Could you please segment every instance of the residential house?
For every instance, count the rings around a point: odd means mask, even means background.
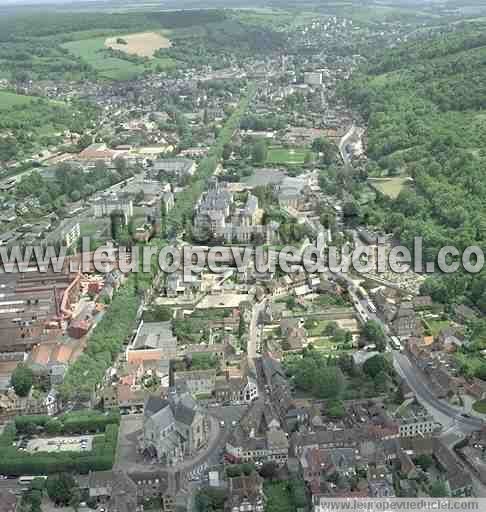
[[[452,497],[470,496],[472,491],[472,480],[462,461],[458,459],[440,439],[436,437],[428,438],[415,437],[402,439],[400,441],[401,448],[414,459],[422,455],[430,455],[435,459],[440,468],[449,491]]]
[[[101,162],[107,165],[111,164],[113,160],[117,156],[117,152],[109,149],[105,143],[96,143],[90,145],[78,154],[75,158],[75,160],[83,164],[84,166],[93,167],[95,166],[97,162]]]
[[[226,452],[233,460],[245,462],[272,461],[279,465],[285,464],[288,459],[289,442],[286,433],[282,430],[280,422],[272,403],[260,398],[252,402],[238,424],[231,433],[226,445]]]
[[[149,359],[154,360],[164,359],[169,360],[177,358],[177,339],[173,334],[171,321],[157,322],[145,322],[142,320],[139,325],[134,340],[127,350],[127,362],[132,363]]]
[[[106,505],[110,512],[134,512],[137,508],[138,503],[137,496],[137,486],[126,473],[119,471],[108,471],[89,472],[87,482],[87,493],[90,501],[102,505]]]
[[[150,171],[152,175],[161,177],[163,179],[169,176],[174,176],[178,177],[191,176],[195,173],[197,167],[195,161],[185,158],[171,158],[169,159],[163,159],[155,161]]]
[[[223,402],[230,401],[235,402],[250,403],[259,396],[258,387],[255,376],[251,373],[244,363],[244,367],[239,369],[226,368],[223,375],[216,378],[214,393],[216,400]]]
[[[174,375],[174,384],[177,390],[184,389],[193,395],[211,395],[215,388],[217,370],[213,369],[207,370],[198,370],[176,371]]]
[[[255,361],[255,365],[257,374],[257,380],[259,389],[265,390],[270,399],[272,404],[276,411],[279,417],[283,420],[287,412],[292,407],[292,395],[291,388],[286,375],[285,371],[280,363],[268,354],[266,354],[259,358]]]
[[[255,471],[250,475],[245,475],[234,478],[229,478],[228,485],[228,498],[225,503],[225,512],[263,512],[265,505],[265,496],[263,492],[263,480]]]
[[[404,337],[419,336],[422,332],[422,325],[413,308],[412,304],[408,303],[402,303],[399,307],[394,319],[392,323],[392,327],[397,336]]]
[[[471,308],[465,305],[460,305],[454,306],[454,316],[459,323],[465,324],[469,321],[474,320],[477,316],[476,312]]]
[[[440,331],[437,339],[438,343],[442,346],[445,351],[450,352],[454,352],[464,345],[465,341],[464,335],[456,330],[452,328],[445,328]]]
[[[414,308],[416,311],[425,310],[432,308],[433,304],[432,299],[430,296],[426,295],[427,296],[419,296],[414,298],[413,303]]]
[[[430,413],[414,399],[406,401],[399,407],[394,416],[399,425],[400,437],[432,436],[439,426]]]
[[[129,472],[130,479],[136,484],[138,503],[144,505],[148,501],[156,499],[161,501],[161,509],[165,512],[178,512],[184,510],[188,510],[187,499],[187,492],[185,495],[182,485],[182,476],[180,472],[154,471],[147,470],[146,472],[136,471]]]

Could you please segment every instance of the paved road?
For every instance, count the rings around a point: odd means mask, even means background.
[[[257,357],[257,344],[258,340],[259,332],[258,320],[261,313],[265,310],[266,304],[266,298],[262,302],[258,302],[253,306],[252,310],[252,314],[249,329],[249,336],[247,350],[248,357],[250,364],[253,364],[253,360]]]
[[[19,490],[18,481],[17,479],[9,479],[7,480],[0,480],[0,491],[14,491]]]
[[[353,124],[346,134],[342,137],[339,143],[339,150],[341,154],[344,164],[347,165],[349,164],[351,159],[349,154],[346,150],[347,144],[353,141],[353,140],[357,134],[357,127]]]
[[[461,415],[461,409],[456,408],[441,400],[436,398],[420,374],[418,369],[415,368],[406,355],[393,350],[394,362],[395,368],[404,379],[420,400],[447,417],[455,423],[457,429],[465,433],[480,429],[484,426],[483,420],[476,418],[467,418]]]

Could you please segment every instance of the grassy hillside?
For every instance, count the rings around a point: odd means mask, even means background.
[[[441,246],[454,245],[460,250],[472,245],[486,246],[486,118],[483,110],[486,106],[486,37],[483,25],[469,24],[428,40],[416,41],[385,52],[345,86],[345,94],[354,107],[360,110],[369,123],[369,155],[371,159],[368,169],[372,176],[411,176],[415,183],[413,187],[406,187],[395,200],[380,196],[377,203],[364,213],[367,221],[392,231],[406,244],[412,247],[413,236],[423,236],[427,259],[434,258]],[[479,274],[443,276],[427,282],[429,289],[438,299],[449,303],[466,301],[486,311],[486,271]]]
[[[103,78],[118,80],[124,80],[133,78],[145,71],[166,69],[175,65],[175,62],[169,58],[161,58],[147,59],[144,63],[142,59],[136,59],[120,58],[113,55],[108,52],[105,46],[106,37],[102,36],[74,41],[63,44],[62,47],[69,51],[95,71]]]
[[[13,107],[27,105],[37,98],[25,95],[21,95],[10,92],[4,91],[0,91],[0,110],[7,110]]]

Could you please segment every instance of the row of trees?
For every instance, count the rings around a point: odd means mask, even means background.
[[[60,392],[64,399],[68,399],[76,397],[87,399],[101,381],[106,371],[111,365],[121,349],[125,340],[130,334],[135,324],[139,301],[135,286],[138,273],[130,275],[127,282],[115,295],[109,308],[95,328],[89,339],[87,348],[74,364],[70,365],[63,384],[60,388]]]
[[[193,207],[198,198],[206,188],[210,177],[212,176],[217,165],[222,156],[223,149],[230,141],[236,128],[238,127],[241,117],[247,109],[249,100],[253,97],[255,90],[254,84],[250,83],[246,95],[242,97],[238,106],[225,123],[225,124],[218,134],[217,140],[211,149],[207,157],[203,158],[199,164],[197,173],[193,178],[191,183],[184,191],[179,194],[176,207],[171,211],[170,218],[167,218],[166,227],[169,234],[179,233],[185,229],[190,234]]]
[[[94,439],[93,449],[88,452],[41,452],[31,453],[18,451],[14,444],[16,437],[15,425],[9,425],[0,437],[0,447],[2,454],[0,461],[0,473],[14,476],[29,475],[51,475],[65,472],[86,474],[90,471],[102,471],[112,469],[116,450],[118,434],[118,424],[109,424],[106,428],[104,433]]]
[[[104,414],[93,411],[83,411],[65,414],[59,417],[43,416],[36,415],[32,416],[19,416],[15,418],[15,423],[16,431],[22,435],[31,435],[35,433],[44,432],[51,435],[53,434],[72,435],[104,433],[109,425],[118,425],[120,421],[120,414]]]

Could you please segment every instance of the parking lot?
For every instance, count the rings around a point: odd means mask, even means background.
[[[91,451],[92,449],[94,436],[81,436],[77,437],[60,437],[44,439],[33,439],[28,442],[25,449],[30,453],[43,452],[67,452],[65,451],[76,452]]]
[[[245,404],[241,405],[232,405],[212,407],[209,408],[209,412],[221,422],[224,422],[224,426],[223,424],[220,425],[229,429],[234,428],[239,422],[241,418],[248,408],[249,407]]]

